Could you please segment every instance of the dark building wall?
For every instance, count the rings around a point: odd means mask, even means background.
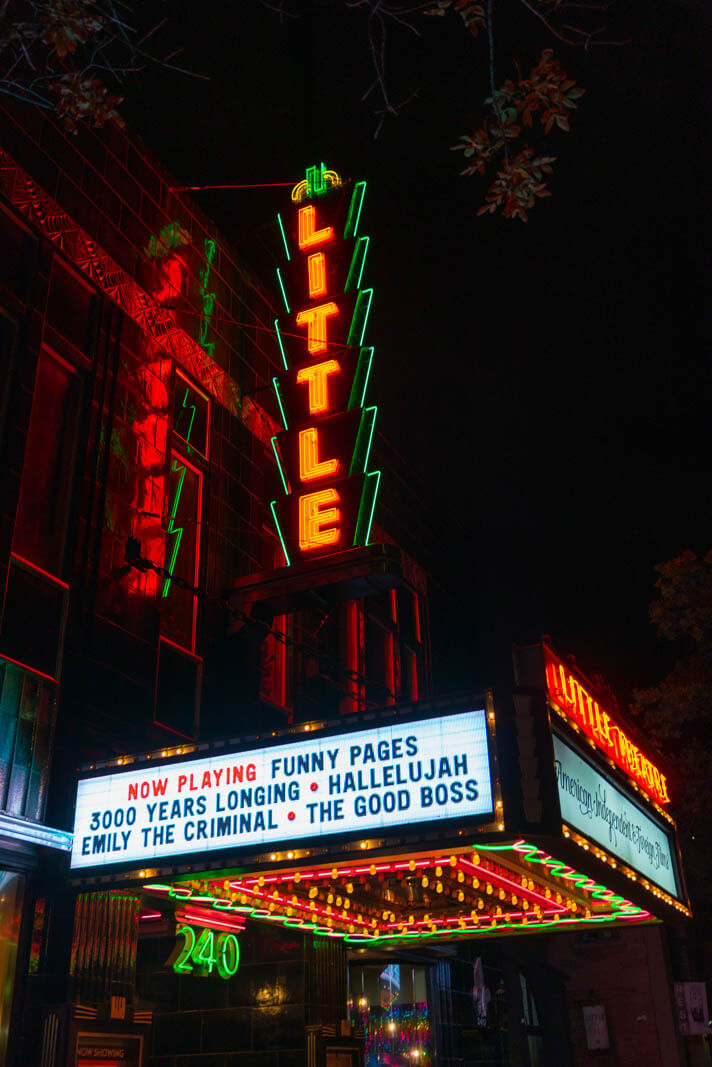
[[[548,960],[561,974],[565,983],[567,1011],[576,1067],[641,1067],[669,1067],[684,1061],[673,1017],[665,929],[660,926],[642,926],[635,929],[619,929],[606,932],[552,937],[549,942]],[[588,1050],[582,1008],[601,1004],[605,1010],[610,1046],[608,1050]]]
[[[69,135],[47,115],[16,103],[0,106],[0,225],[5,253],[0,268],[0,419],[3,492],[0,504],[0,578],[4,592],[0,645],[3,670],[2,722],[29,743],[2,754],[4,782],[11,779],[13,763],[27,767],[22,814],[70,828],[77,769],[84,762],[201,739],[230,737],[271,724],[426,695],[430,689],[426,575],[410,557],[406,562],[407,588],[333,611],[301,612],[266,623],[283,629],[286,645],[251,623],[231,627],[225,594],[234,578],[281,565],[278,543],[266,518],[277,478],[269,442],[276,427],[270,383],[279,355],[270,332],[274,314],[271,292],[249,276],[211,222],[187,198],[171,192],[172,181],[136,138],[115,127]],[[280,1063],[300,1062],[304,1025],[337,1025],[344,1014],[346,965],[342,946],[305,941],[289,963],[276,963],[268,952],[243,961],[246,976],[284,988],[287,1000],[262,1004],[252,998],[216,1006],[190,1050],[194,1067],[245,1040],[253,1053],[280,1048]],[[58,857],[28,885],[19,971],[27,973],[30,942],[36,947],[16,1062],[31,1062],[37,1054],[43,1004],[73,996],[67,970],[71,950],[73,895],[67,884],[66,858]],[[164,597],[162,569],[170,557],[171,510],[181,466],[200,488],[200,505],[183,528],[195,530],[195,569],[175,570],[197,586],[194,626],[187,606],[194,594],[173,584]],[[205,442],[189,441],[180,420],[187,403],[207,409]],[[155,1054],[171,1057],[171,1011],[162,1003],[157,1017]],[[35,896],[45,903],[45,926],[29,935]],[[231,1030],[234,1009],[250,1014],[248,1030]],[[125,553],[132,537],[144,562],[131,568]],[[30,485],[36,494],[24,511],[21,497]],[[168,1006],[182,1012],[181,988]],[[7,694],[13,683],[21,697],[13,705]],[[256,1062],[277,1062],[269,1052]]]
[[[304,1062],[304,1033],[314,1011],[312,982],[318,970],[313,959],[315,946],[310,938],[289,931],[253,926],[240,936],[240,964],[236,975],[225,981],[214,975],[203,977],[177,974],[164,966],[175,944],[175,936],[143,937],[139,942],[137,995],[139,1009],[154,1011],[154,1020],[149,1041],[149,1067],[238,1067],[242,1065],[300,1067]]]

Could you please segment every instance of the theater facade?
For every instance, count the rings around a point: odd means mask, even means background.
[[[274,277],[259,280],[138,140],[119,128],[68,135],[47,115],[20,104],[0,111],[0,219],[8,252],[2,266],[3,436],[2,795],[2,914],[0,1060],[12,1065],[198,1067],[394,1064],[523,1065],[589,1063],[682,1064],[664,930],[690,916],[665,767],[594,685],[546,643],[515,649],[512,692],[448,697],[431,684],[427,578],[408,533],[418,514],[398,458],[378,432],[372,385],[366,184],[316,163],[280,197],[273,217]]]

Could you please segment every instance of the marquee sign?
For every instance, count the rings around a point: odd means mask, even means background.
[[[565,823],[583,833],[588,838],[625,863],[635,871],[679,899],[680,895],[677,883],[675,853],[671,833],[645,811],[626,793],[554,733],[553,738],[556,780],[562,818]]]
[[[317,737],[245,751],[122,771],[78,781],[71,868],[103,867],[134,861],[144,865],[166,857],[229,849],[319,840],[336,835],[383,834],[430,822],[490,815],[494,810],[486,711],[478,709],[444,716]]]
[[[547,692],[556,705],[584,731],[609,757],[613,762],[638,783],[641,788],[660,804],[667,804],[669,800],[666,777],[651,761],[647,759],[626,733],[600,705],[573,673],[548,647],[544,646]]]
[[[364,405],[374,348],[363,345],[373,290],[361,287],[369,238],[358,233],[366,183],[342,182],[338,175],[321,165],[307,169],[305,180],[293,188],[290,212],[278,216],[285,261],[276,272],[286,315],[274,321],[285,373],[273,381],[284,429],[271,440],[285,496],[270,505],[287,564],[368,544],[381,472],[368,470],[377,407]]]

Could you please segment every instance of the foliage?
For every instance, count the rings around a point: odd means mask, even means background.
[[[692,892],[698,906],[712,915],[712,865],[708,845],[712,831],[712,810],[708,798],[709,783],[712,779],[712,550],[701,556],[687,550],[677,558],[656,567],[659,577],[655,583],[661,597],[650,606],[650,617],[661,637],[676,644],[677,658],[672,670],[657,686],[636,692],[633,710],[641,715],[651,736],[669,756],[673,767],[672,790]]]
[[[500,207],[504,217],[528,221],[527,210],[535,204],[536,198],[550,196],[545,177],[551,174],[555,156],[535,156],[534,150],[526,143],[512,159],[509,155],[509,143],[520,137],[525,128],[532,129],[537,118],[546,135],[555,127],[565,132],[569,132],[569,112],[577,108],[577,102],[585,92],[567,75],[550,49],[545,49],[527,78],[519,77],[516,83],[509,79],[484,102],[490,113],[473,136],[463,135],[453,150],[461,150],[468,161],[461,175],[483,174],[501,151],[505,158],[486,196],[486,201],[477,214],[493,213]]]
[[[506,82],[499,90],[495,86],[495,51],[493,0],[341,0],[347,9],[360,11],[366,19],[369,47],[375,79],[361,97],[365,100],[375,93],[382,105],[375,110],[379,120],[374,136],[378,136],[385,119],[399,113],[418,93],[412,90],[401,102],[393,102],[386,78],[386,40],[390,29],[407,30],[421,37],[419,16],[442,17],[451,14],[457,17],[473,37],[487,36],[488,53],[482,65],[490,80],[490,96],[484,101],[486,114],[480,127],[473,136],[463,136],[455,147],[471,161],[460,174],[484,173],[488,164],[502,151],[505,160],[495,162],[493,179],[479,214],[493,214],[499,209],[504,217],[528,221],[528,212],[540,198],[551,195],[546,184],[554,157],[527,142],[520,143],[512,159],[509,153],[509,142],[536,125],[539,139],[555,129],[569,131],[569,115],[585,91],[569,78],[550,49],[545,49],[528,77]],[[588,49],[595,45],[619,43],[601,39],[602,27],[596,25],[611,0],[507,0],[508,6],[521,7],[561,43]],[[297,19],[303,14],[290,0],[261,0],[264,5],[284,19]]]
[[[460,15],[465,26],[469,29],[473,36],[477,36],[479,32],[486,24],[486,16],[484,6],[472,0],[438,0],[436,5],[426,10],[424,14],[432,16],[444,16],[448,9],[452,9]]]
[[[100,127],[112,120],[123,127],[124,123],[116,108],[123,98],[110,93],[98,78],[86,77],[74,73],[63,75],[51,88],[57,97],[56,111],[65,128],[71,132],[76,132],[78,123],[88,118],[94,127]]]
[[[142,43],[156,31],[157,25],[139,40],[134,30],[116,10],[127,11],[124,4],[110,0],[4,0],[2,11],[4,17],[0,37],[0,92],[56,112],[66,129],[75,133],[81,123],[100,127],[111,120],[122,124],[117,108],[123,98],[118,90],[129,77],[151,62],[175,70],[182,70],[166,60],[159,60],[143,49]]]

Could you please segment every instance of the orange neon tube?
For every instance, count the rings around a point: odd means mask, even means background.
[[[328,348],[327,331],[327,319],[339,313],[339,307],[333,302],[329,302],[298,312],[296,318],[296,326],[307,325],[307,349],[310,354],[314,355],[324,352]]]
[[[325,295],[327,291],[326,274],[326,258],[324,252],[317,252],[308,256],[307,264],[308,268],[308,277],[309,297],[313,298]]]
[[[298,242],[300,250],[307,250],[328,242],[334,238],[334,227],[328,226],[316,230],[316,210],[314,205],[308,205],[299,209],[298,216]]]
[[[339,468],[339,460],[335,458],[319,461],[318,432],[317,428],[309,428],[299,432],[298,440],[299,446],[299,469],[300,479],[305,482],[314,480],[335,474]]]
[[[331,374],[340,373],[341,367],[337,360],[331,359],[314,365],[302,368],[298,371],[296,379],[298,384],[308,383],[308,402],[310,414],[321,414],[329,411],[328,378]]]
[[[333,506],[341,501],[336,489],[330,488],[307,494],[299,498],[299,549],[306,551],[321,547],[338,544],[341,534],[339,524],[341,520],[340,508]]]

